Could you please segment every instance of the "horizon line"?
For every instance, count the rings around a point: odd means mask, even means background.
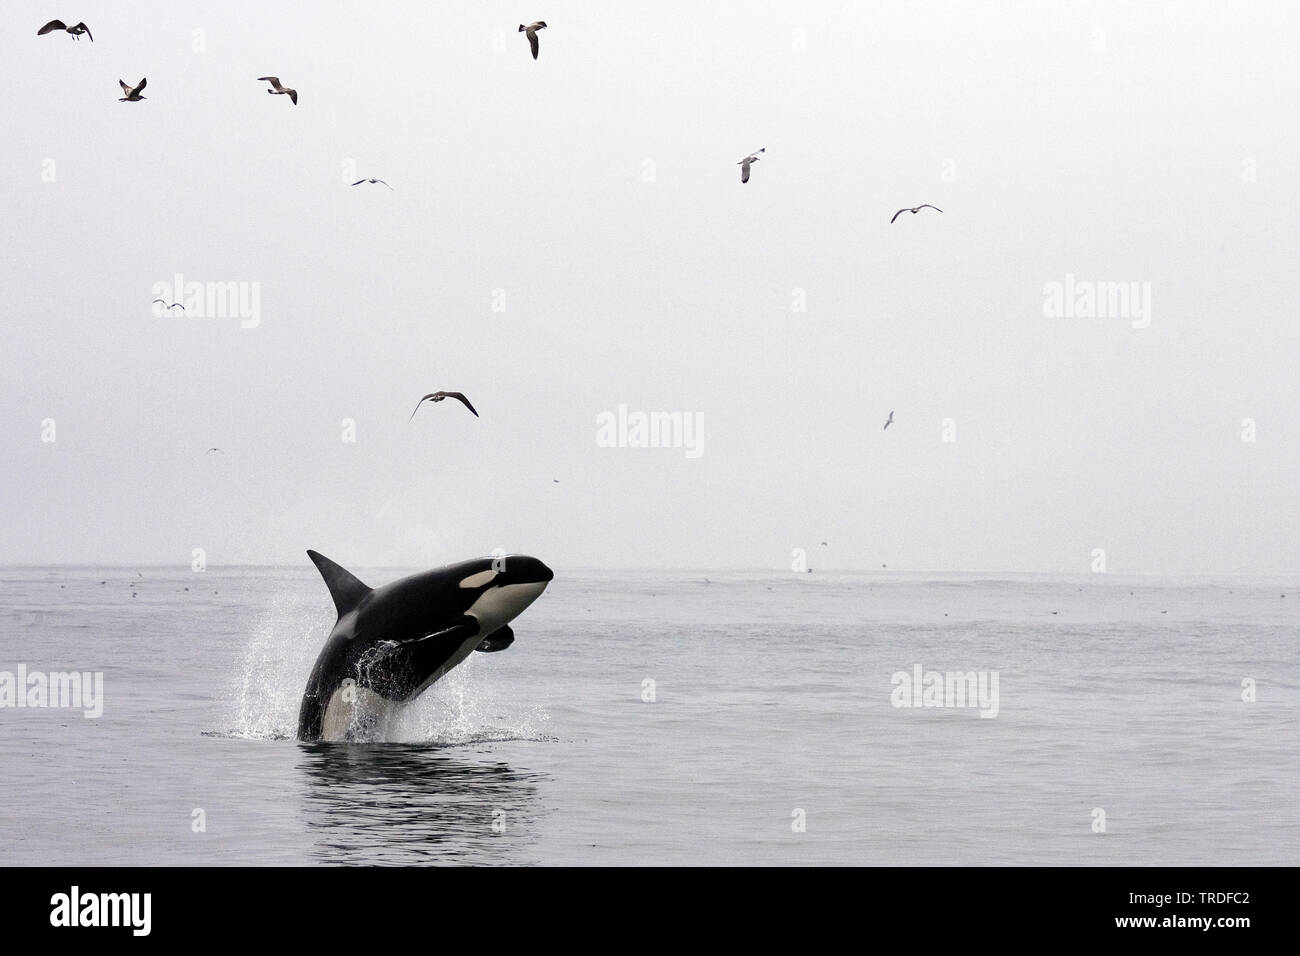
[[[1008,568],[979,569],[963,568],[903,568],[828,567],[821,569],[828,573],[928,574],[995,575],[1040,575],[1094,577],[1300,577],[1300,570],[1238,571],[1112,571],[1096,572],[1088,570],[1028,570]],[[616,572],[725,573],[729,572],[802,575],[816,572],[815,567],[801,573],[786,569],[759,566],[665,566],[643,565],[614,566],[606,565],[572,565],[569,570],[577,572]],[[189,566],[182,563],[132,563],[0,562],[0,569],[28,570],[43,569],[154,569],[182,570]],[[297,562],[289,564],[250,562],[240,563],[209,564],[206,569],[271,569],[280,570],[309,569],[309,565]],[[404,564],[373,564],[359,563],[350,567],[374,570],[395,570],[424,569],[426,565]]]

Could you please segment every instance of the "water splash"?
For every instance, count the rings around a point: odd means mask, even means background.
[[[331,616],[315,602],[309,603],[283,598],[264,614],[250,633],[247,645],[235,670],[235,683],[230,696],[232,728],[226,736],[265,740],[283,740],[296,736],[298,710],[306,680],[322,643],[332,625]]]
[[[512,691],[514,684],[492,673],[492,668],[472,655],[466,661],[442,679],[417,700],[399,712],[391,726],[392,740],[403,742],[432,742],[442,744],[466,744],[515,740],[551,740],[541,732],[551,718],[545,709],[537,704],[521,706]]]
[[[230,697],[230,730],[207,735],[258,740],[284,740],[296,737],[298,710],[306,680],[334,621],[318,604],[283,598],[260,618],[236,667],[234,685]],[[541,732],[551,718],[539,705],[520,706],[508,680],[473,655],[385,723],[379,738],[368,742],[458,745],[515,740],[549,740]]]

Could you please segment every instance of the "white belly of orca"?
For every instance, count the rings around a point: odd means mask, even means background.
[[[322,719],[321,740],[337,742],[352,740],[356,741],[383,740],[401,703],[390,700],[367,688],[348,683],[335,689],[327,705]]]

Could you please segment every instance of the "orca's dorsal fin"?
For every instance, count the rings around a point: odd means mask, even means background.
[[[331,594],[340,618],[355,608],[372,589],[347,570],[319,553],[309,549],[307,553],[321,574]]]

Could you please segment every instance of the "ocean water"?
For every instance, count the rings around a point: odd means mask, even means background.
[[[305,678],[333,622],[332,604],[313,567],[295,568],[125,569],[0,568],[0,671],[103,671],[103,714],[94,720],[73,709],[0,708],[0,860],[7,864],[1048,864],[1294,864],[1300,861],[1300,594],[1297,579],[867,573],[612,572],[559,569],[550,589],[513,625],[518,640],[504,653],[474,655],[404,713],[389,744],[303,744],[292,739]],[[894,674],[927,671],[998,672],[997,715],[982,718],[977,707],[894,707]],[[405,572],[358,569],[373,586]]]

